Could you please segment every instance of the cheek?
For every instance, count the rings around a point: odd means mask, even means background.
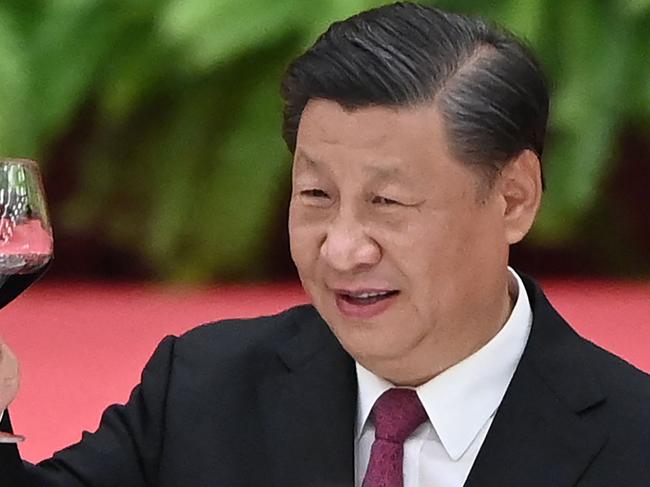
[[[450,254],[457,245],[453,241],[451,229],[448,221],[444,218],[428,218],[416,223],[411,223],[401,232],[393,234],[394,238],[392,246],[394,250],[393,254],[405,273],[409,275],[410,279],[415,281],[421,285],[427,276],[436,275],[442,267],[449,262]]]
[[[482,264],[488,264],[501,256],[503,251],[507,249],[507,244],[504,239],[505,234],[503,222],[503,219],[487,209],[473,217],[465,225],[465,244],[464,249],[467,259],[471,259],[476,265],[479,270]]]
[[[322,230],[322,226],[310,220],[302,211],[290,209],[289,216],[289,239],[291,256],[301,276],[308,268],[313,266],[318,257],[319,253]]]
[[[459,287],[464,287],[461,283],[465,278],[465,270],[473,269],[470,274],[476,272],[475,262],[487,258],[490,254],[483,251],[486,246],[484,240],[484,229],[477,227],[469,213],[454,212],[450,213],[430,215],[420,223],[411,225],[408,230],[397,237],[392,247],[392,254],[397,266],[407,279],[410,292],[417,307],[429,309],[437,307],[454,295],[459,293]],[[492,248],[492,239],[487,247]],[[469,277],[473,279],[479,276]]]

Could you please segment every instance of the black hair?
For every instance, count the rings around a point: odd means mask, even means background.
[[[442,11],[436,8],[408,2],[399,2],[366,11],[332,25],[317,40],[314,45],[290,64],[283,78],[281,92],[284,103],[283,137],[290,151],[295,152],[298,127],[305,105],[312,99],[333,100],[350,110],[375,105],[406,107],[431,102],[441,110],[453,155],[461,161],[474,165],[492,178],[511,159],[528,148],[541,159],[548,115],[548,90],[542,69],[526,45],[512,34],[481,19]]]

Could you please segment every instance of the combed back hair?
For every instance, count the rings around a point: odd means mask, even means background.
[[[542,70],[527,47],[513,35],[480,19],[442,11],[436,8],[407,2],[399,2],[363,12],[343,21],[334,23],[317,40],[314,45],[290,64],[282,81],[281,92],[284,103],[283,137],[290,151],[295,152],[298,127],[302,113],[309,100],[316,99],[332,100],[349,110],[371,106],[409,107],[432,102],[442,115],[452,155],[459,160],[474,166],[491,182],[505,164],[526,149],[533,151],[541,160],[548,113],[548,91]]]

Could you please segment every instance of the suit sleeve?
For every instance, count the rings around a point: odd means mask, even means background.
[[[135,388],[126,404],[111,406],[103,413],[99,427],[95,433],[84,433],[80,442],[57,453],[51,458],[36,465],[21,462],[17,448],[12,445],[0,445],[0,484],[24,487],[144,487],[158,484],[159,461],[164,444],[165,414],[168,386],[172,368],[175,337],[167,337],[160,344],[143,370],[140,384]],[[4,415],[2,427],[10,428],[8,414]],[[12,479],[10,483],[5,483],[6,479]]]

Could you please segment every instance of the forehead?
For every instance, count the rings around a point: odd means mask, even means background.
[[[306,106],[299,125],[294,169],[318,169],[322,166],[340,165],[362,168],[381,178],[394,178],[407,173],[414,177],[442,175],[446,165],[452,162],[447,146],[447,141],[442,117],[433,105],[405,107],[372,106],[349,110],[331,100],[312,100]]]
[[[352,148],[391,145],[389,143],[436,142],[438,138],[443,136],[442,118],[432,103],[408,107],[372,106],[352,109],[348,109],[331,100],[316,99],[308,102],[303,111],[298,129],[298,143],[344,144]]]

